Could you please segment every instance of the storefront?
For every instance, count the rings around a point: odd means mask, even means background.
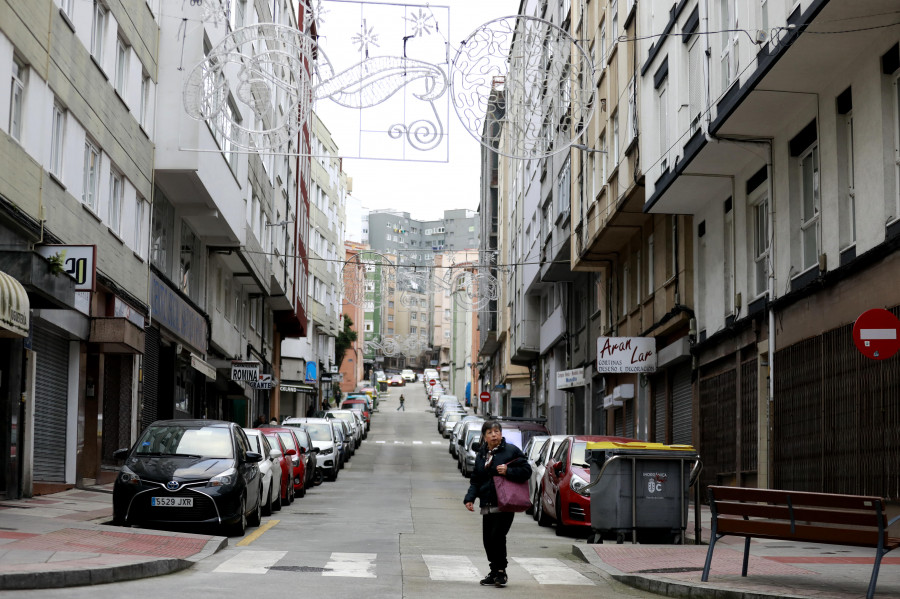
[[[19,497],[21,444],[21,425],[24,416],[22,403],[18,399],[22,385],[22,366],[24,354],[23,339],[28,336],[30,328],[30,303],[24,288],[14,277],[0,271],[0,495],[10,498]]]

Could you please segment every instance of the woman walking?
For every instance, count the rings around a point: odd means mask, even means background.
[[[482,442],[477,454],[469,488],[464,500],[465,507],[470,511],[474,511],[474,498],[480,499],[480,512],[483,518],[483,543],[490,568],[489,574],[480,581],[481,585],[505,586],[508,578],[506,573],[507,561],[506,537],[513,521],[514,512],[501,512],[498,506],[496,491],[493,480],[493,476],[506,476],[509,480],[520,482],[529,480],[531,469],[523,452],[516,445],[507,444],[503,436],[500,422],[490,419],[482,425]]]

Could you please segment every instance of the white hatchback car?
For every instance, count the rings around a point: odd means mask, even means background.
[[[273,449],[268,440],[262,432],[256,429],[244,429],[251,446],[251,450],[261,454],[262,459],[259,463],[259,468],[263,484],[263,493],[261,497],[261,506],[262,514],[268,516],[281,508],[282,469],[279,460],[282,454],[279,448]]]
[[[401,371],[401,376],[405,382],[414,382],[416,379],[416,375],[413,370],[409,369],[405,369]]]

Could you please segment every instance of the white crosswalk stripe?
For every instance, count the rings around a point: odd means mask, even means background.
[[[573,569],[567,566],[560,560],[553,558],[511,558],[531,574],[539,584],[572,585],[594,586],[592,582],[587,578]]]
[[[479,573],[468,557],[463,555],[424,555],[423,553],[422,557],[429,571],[431,580],[458,581],[470,581],[479,579]]]
[[[331,553],[331,560],[325,566],[325,571],[322,572],[322,576],[339,577],[372,578],[376,578],[374,561],[378,555],[373,553]]]
[[[269,567],[274,565],[286,555],[287,551],[265,551],[243,550],[235,556],[225,561],[216,568],[213,572],[252,574],[267,574]]]

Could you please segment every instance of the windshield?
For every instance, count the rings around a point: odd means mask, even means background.
[[[521,449],[523,446],[523,431],[516,429],[503,429],[503,436],[508,444],[515,445]]]
[[[326,417],[334,418],[339,419],[345,421],[349,423],[354,423],[355,419],[353,415],[349,413],[334,413],[330,412],[326,413]]]
[[[284,432],[280,432],[276,434],[278,434],[286,448],[291,449],[297,449],[294,441],[294,437],[290,433]]]
[[[137,446],[135,455],[156,455],[160,456],[175,455],[225,459],[234,457],[233,445],[229,428],[213,427],[187,428],[183,426],[172,425],[166,426],[149,427],[142,436]]]
[[[279,449],[277,450],[282,451],[282,447],[279,443],[277,434],[273,433],[266,433],[265,435],[270,441],[270,443],[274,449]]]
[[[586,442],[574,442],[571,454],[571,465],[579,467],[588,468],[590,467],[586,458]]]
[[[322,441],[333,442],[333,434],[330,424],[322,423],[308,423],[304,426],[309,433],[313,441]]]
[[[479,427],[478,429],[470,429],[466,435],[465,446],[468,447],[474,438],[480,437],[481,432]]]
[[[535,441],[532,445],[528,454],[528,458],[532,460],[536,460],[544,446],[548,441],[548,439],[542,439],[544,440]]]

